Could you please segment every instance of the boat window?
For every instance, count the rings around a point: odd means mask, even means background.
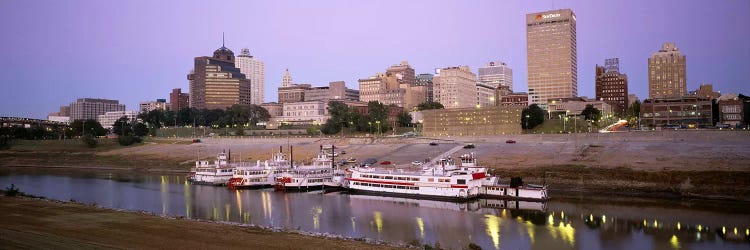
[[[462,179],[458,179],[460,180],[457,180],[457,184],[466,184],[466,180]]]
[[[393,176],[386,176],[385,179],[393,179]]]
[[[434,179],[432,178],[428,178],[428,182],[434,182]]]

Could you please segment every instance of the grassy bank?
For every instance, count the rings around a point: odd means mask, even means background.
[[[262,228],[215,223],[156,216],[144,213],[118,211],[80,204],[18,197],[0,196],[0,235],[0,245],[7,249],[43,248],[58,249],[103,249],[119,248],[142,249],[171,249],[184,248],[207,249],[387,249],[395,248],[346,239],[317,237],[293,232],[279,232]]]

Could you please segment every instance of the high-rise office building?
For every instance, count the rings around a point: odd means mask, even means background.
[[[494,88],[498,88],[500,86],[507,86],[512,92],[513,88],[513,80],[512,69],[504,62],[489,62],[483,67],[478,68],[478,81],[483,84]]]
[[[190,107],[200,109],[224,109],[235,104],[251,104],[251,83],[239,69],[235,67],[235,57],[233,52],[223,45],[219,49],[215,50],[212,57],[204,56],[194,58],[194,68],[188,76],[190,87]]]
[[[612,106],[614,113],[623,116],[628,106],[628,82],[627,75],[619,72],[619,59],[617,58],[605,59],[605,65],[603,66],[596,65],[595,84],[596,100],[607,102],[608,104]]]
[[[248,48],[243,48],[240,54],[235,59],[235,66],[240,69],[240,72],[244,74],[250,81],[251,86],[250,95],[250,102],[253,104],[262,104],[264,101],[264,88],[265,84],[264,63],[251,55]]]
[[[408,84],[412,86],[416,84],[415,70],[411,67],[407,61],[403,61],[399,64],[390,66],[386,71],[386,73],[395,76],[399,84]]]
[[[189,93],[183,93],[181,92],[181,88],[174,88],[170,94],[170,109],[175,112],[177,112],[182,109],[190,107],[189,106],[189,97],[190,97]]]
[[[578,96],[577,83],[577,64],[576,17],[571,9],[563,9],[530,14],[526,14],[528,85],[530,104],[538,104],[545,107],[548,99],[569,98]]]
[[[649,98],[671,98],[684,96],[687,94],[686,83],[686,56],[681,53],[674,43],[664,43],[659,51],[654,53],[648,60],[649,82]]]
[[[468,66],[462,66],[458,67],[451,67],[440,69],[439,74],[433,78],[433,100],[440,103],[446,108],[460,108],[475,107],[477,103],[477,94],[476,75],[472,72],[470,70]]]
[[[377,101],[387,105],[394,105],[404,108],[404,110],[410,110],[427,100],[427,86],[417,84],[414,70],[405,60],[399,64],[387,68],[385,73],[379,73],[366,79],[362,79],[358,80],[360,88],[360,98],[361,102]]]
[[[69,105],[70,115],[70,120],[72,121],[82,119],[97,119],[99,115],[102,115],[108,112],[115,111],[125,111],[125,104],[119,104],[119,101],[115,100],[102,99],[88,98],[80,98],[74,102]]]
[[[433,100],[433,80],[434,74],[425,73],[424,74],[420,74],[416,76],[416,85],[419,86],[425,86],[426,88],[426,100],[432,102]]]

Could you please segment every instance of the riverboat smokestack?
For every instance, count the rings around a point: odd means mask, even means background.
[[[294,168],[293,153],[293,146],[290,145],[289,148],[290,146],[290,165],[293,169]]]

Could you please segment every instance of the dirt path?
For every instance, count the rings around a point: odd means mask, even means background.
[[[316,237],[294,233],[274,232],[264,229],[180,219],[166,218],[134,212],[123,212],[77,204],[57,202],[19,197],[0,196],[0,247],[4,249],[25,249],[29,248],[54,249],[110,249],[114,248],[143,249],[301,249],[393,249],[393,247],[375,245],[357,241]]]

